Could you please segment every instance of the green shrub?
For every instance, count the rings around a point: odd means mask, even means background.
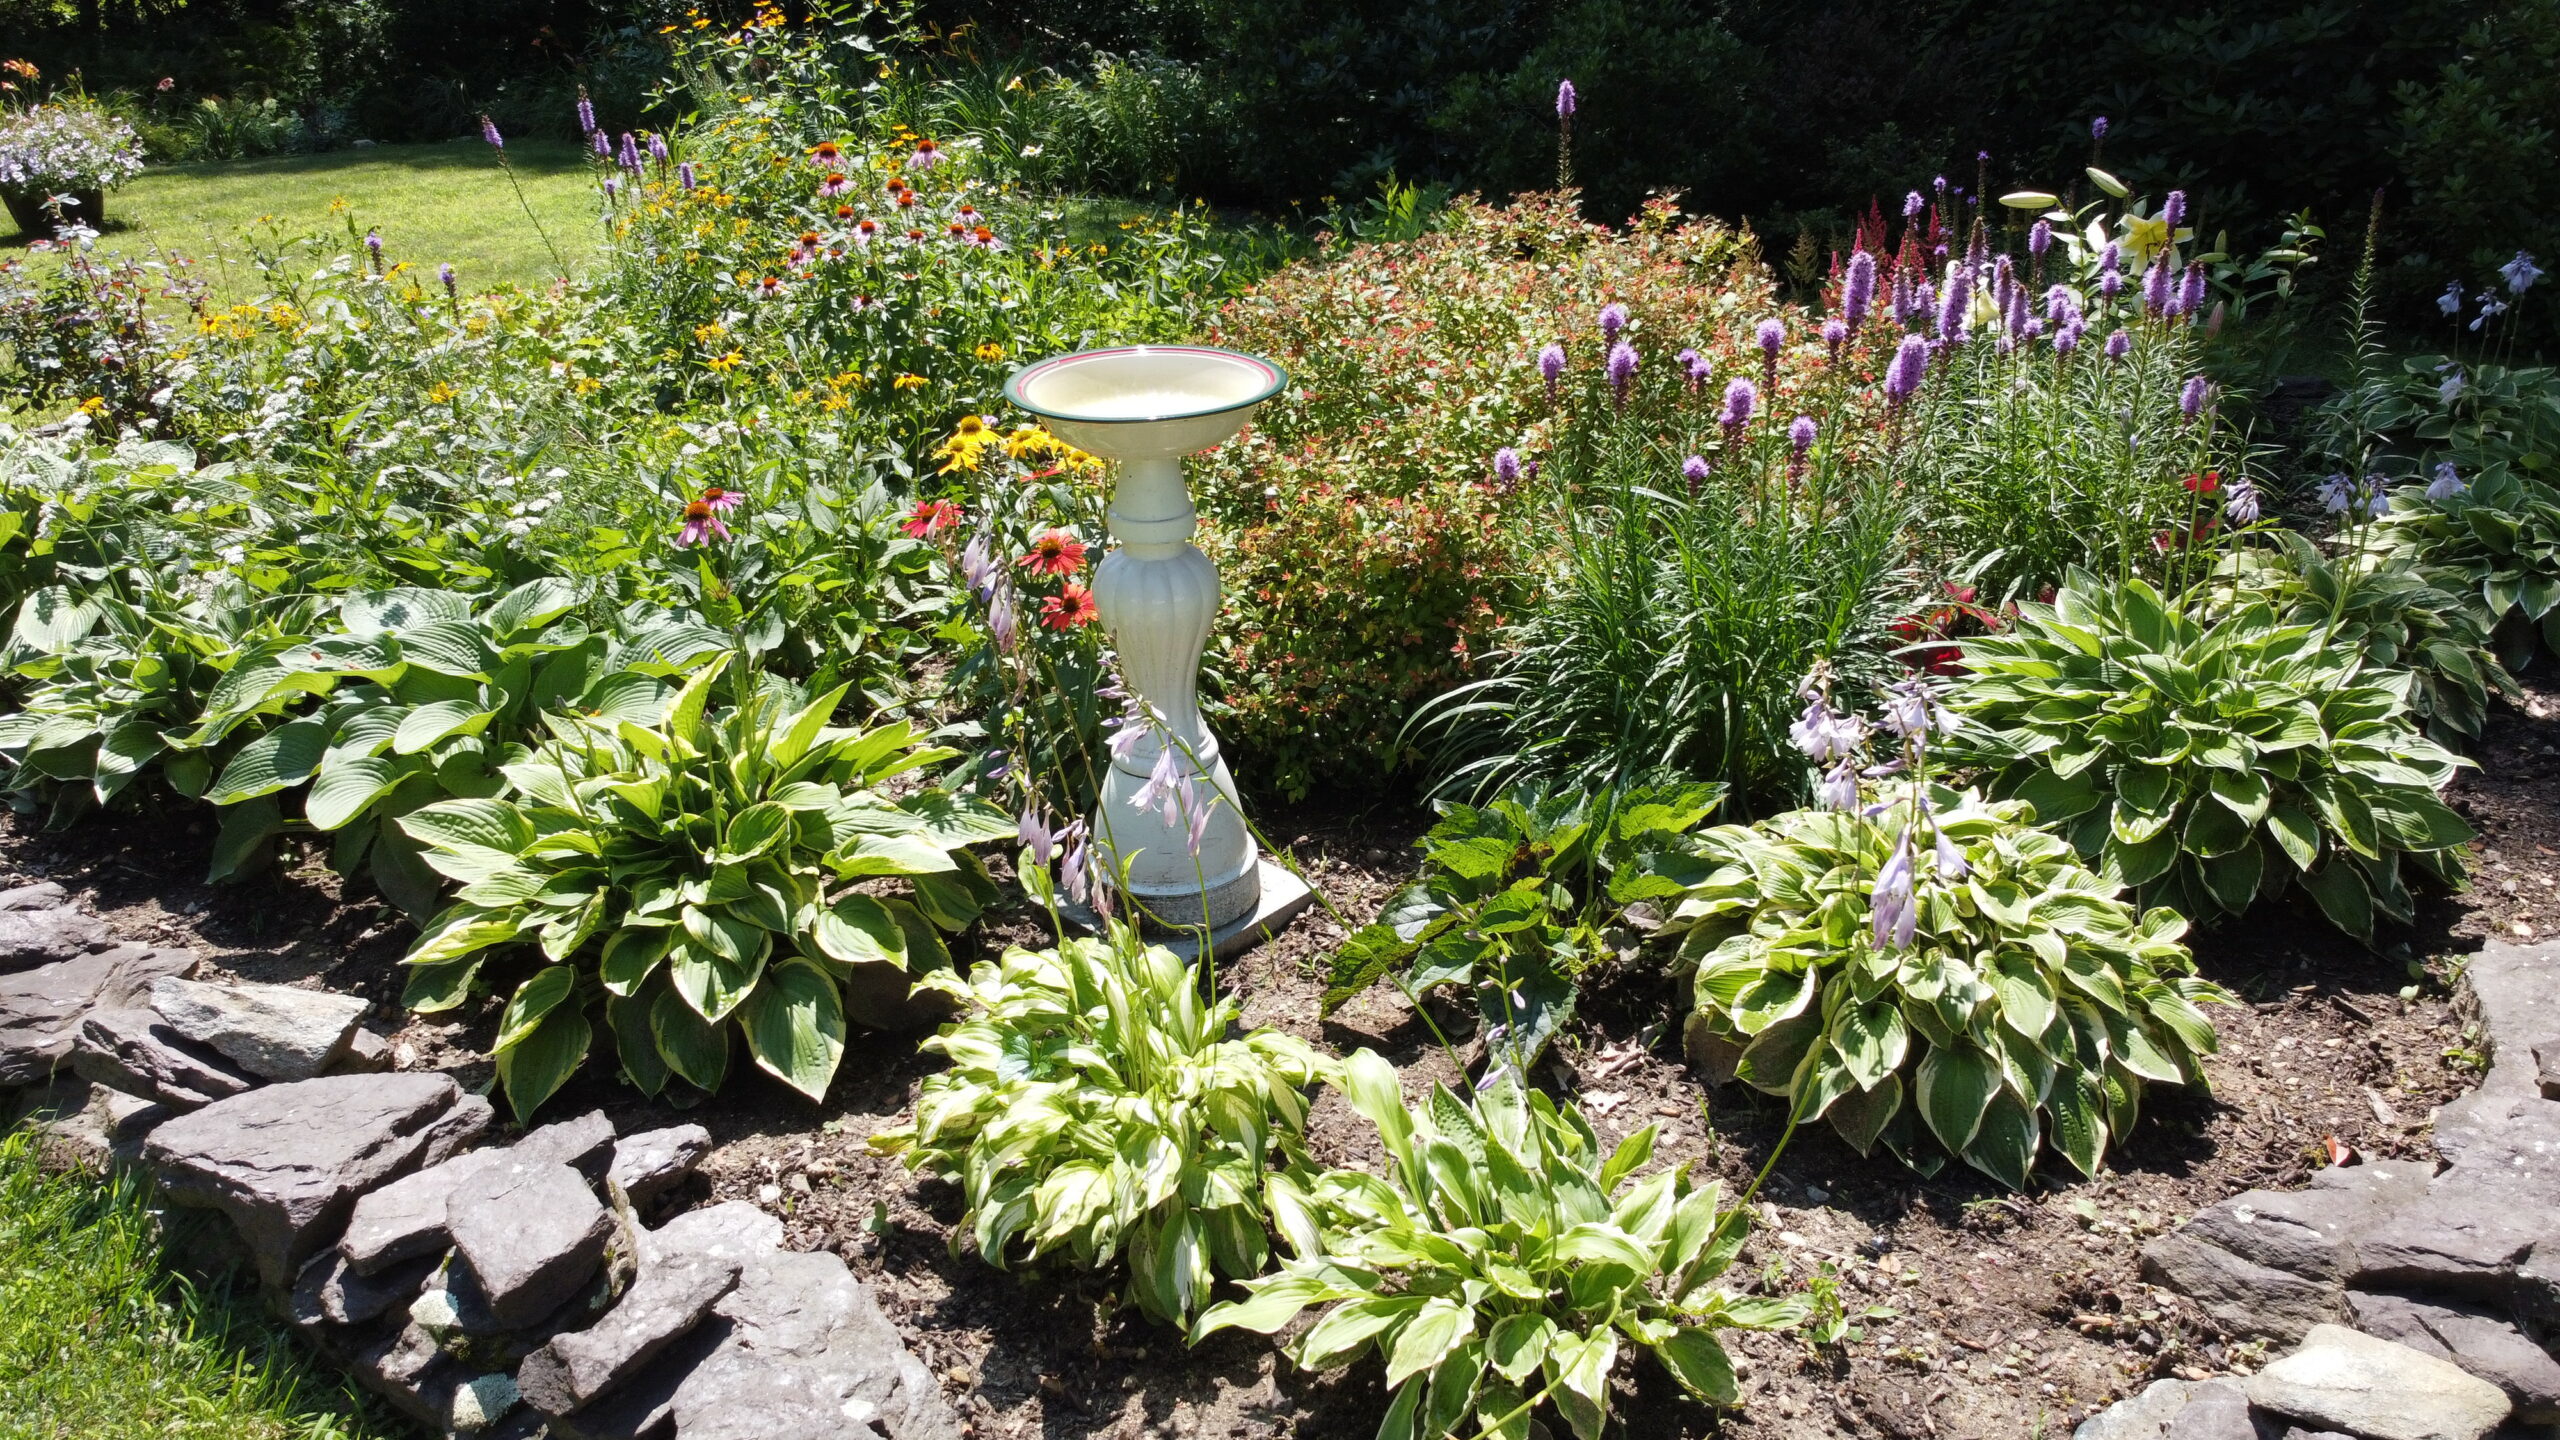
[[[1269,1257],[1261,1189],[1271,1162],[1302,1163],[1308,1087],[1333,1075],[1333,1062],[1293,1037],[1266,1029],[1230,1039],[1240,1005],[1236,999],[1203,1000],[1202,970],[1123,931],[1106,940],[1069,939],[1036,954],[1016,948],[960,977],[937,970],[918,983],[961,1001],[963,1016],[923,1045],[953,1063],[923,1082],[913,1123],[873,1136],[872,1148],[962,1184],[968,1209],[954,1235],[973,1234],[981,1256],[1001,1267],[1054,1254],[1092,1270],[1125,1253],[1130,1269],[1125,1298],[1154,1321],[1180,1324],[1207,1302],[1218,1276],[1247,1280],[1263,1273]]]
[[[2138,578],[2111,587],[2082,574],[2070,578],[2050,605],[2026,604],[2013,631],[1964,644],[1966,675],[1952,697],[1965,722],[1952,753],[1990,768],[1995,794],[2026,800],[2108,878],[2196,917],[2237,913],[2300,882],[2338,929],[2369,939],[2378,916],[2404,922],[2412,917],[2402,858],[2444,885],[2461,884],[2471,829],[2436,797],[2463,761],[2422,737],[2410,720],[2410,675],[2377,669],[2326,625],[2286,622],[2263,595],[2201,588],[2174,602]]]
[[[1612,1375],[1626,1347],[1646,1349],[1691,1396],[1723,1406],[1738,1399],[1733,1367],[1714,1332],[1724,1329],[1786,1329],[1803,1321],[1801,1301],[1743,1297],[1713,1284],[1731,1265],[1749,1232],[1748,1208],[1724,1206],[1719,1185],[1693,1186],[1686,1164],[1635,1178],[1652,1157],[1655,1127],[1639,1129],[1606,1155],[1588,1121],[1507,1077],[1463,1101],[1437,1085],[1427,1106],[1409,1107],[1386,1060],[1365,1049],[1343,1063],[1345,1096],[1377,1130],[1388,1160],[1384,1178],[1356,1170],[1272,1177],[1268,1195],[1278,1231],[1291,1253],[1277,1274],[1248,1282],[1249,1298],[1209,1309],[1193,1329],[1194,1341],[1227,1327],[1274,1334],[1311,1306],[1331,1306],[1283,1347],[1304,1370],[1338,1369],[1375,1350],[1392,1397],[1378,1433],[1385,1440],[1464,1434],[1525,1438],[1533,1411],[1548,1402],[1578,1440],[1598,1440],[1609,1420]]]
[[[2180,917],[2162,908],[2139,914],[2119,897],[2121,887],[2085,869],[2068,843],[2034,826],[2031,807],[1931,785],[1924,813],[1896,783],[1872,817],[1862,811],[1798,810],[1751,827],[1719,826],[1698,837],[1710,874],[1675,904],[1661,933],[1678,939],[1681,968],[1696,968],[1690,1052],[1789,1102],[1798,1122],[1822,1119],[1863,1154],[1881,1142],[1912,1167],[1933,1174],[1951,1153],[2014,1190],[2024,1188],[2044,1146],[2094,1176],[2110,1143],[2135,1123],[2145,1083],[2203,1083],[2200,1058],[2218,1047],[2199,1006],[2229,998],[2192,974]],[[1908,943],[1890,944],[1871,921],[1871,898],[1899,846],[1902,863],[1917,870],[1916,924]],[[1932,850],[1932,830],[1950,847]]]
[[[511,798],[447,800],[423,807],[399,821],[437,871],[463,887],[409,951],[406,1002],[416,1011],[448,1011],[488,984],[480,974],[494,949],[534,943],[543,964],[512,990],[495,1048],[499,1077],[518,1116],[528,1116],[578,1068],[593,1040],[588,1011],[600,996],[626,1077],[653,1096],[675,1079],[714,1092],[728,1071],[733,1017],[755,1063],[813,1099],[822,1098],[843,1052],[849,982],[858,982],[852,1018],[873,1019],[904,1001],[911,976],[951,963],[936,930],[963,929],[997,893],[966,846],[1012,834],[1012,822],[984,807],[928,789],[892,801],[878,789],[889,778],[957,755],[918,744],[904,722],[860,732],[829,727],[842,687],[782,714],[780,695],[763,690],[714,719],[706,709],[726,656],[686,679],[654,726],[586,714],[552,718],[553,736],[527,759],[501,766]],[[849,891],[827,894],[828,881],[910,876],[914,900]]]

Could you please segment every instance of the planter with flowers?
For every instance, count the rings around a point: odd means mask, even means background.
[[[59,223],[47,207],[53,196],[67,197],[62,219],[96,227],[104,221],[103,192],[135,177],[142,170],[142,144],[130,125],[103,110],[77,102],[40,104],[23,110],[0,112],[0,198],[22,234],[48,237]]]

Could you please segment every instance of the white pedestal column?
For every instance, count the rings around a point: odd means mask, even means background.
[[[1219,584],[1213,564],[1190,540],[1197,526],[1178,458],[1123,461],[1108,516],[1117,545],[1098,565],[1092,586],[1101,620],[1119,655],[1127,683],[1151,708],[1174,738],[1175,762],[1202,782],[1199,793],[1218,796],[1195,856],[1184,817],[1167,820],[1156,810],[1141,811],[1129,804],[1169,744],[1165,734],[1152,731],[1106,772],[1091,829],[1116,870],[1126,862],[1126,900],[1154,928],[1218,928],[1253,913],[1259,899],[1258,852],[1241,816],[1232,776],[1198,708],[1198,668],[1218,608]]]

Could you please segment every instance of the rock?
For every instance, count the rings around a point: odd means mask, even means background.
[[[446,1223],[447,1200],[458,1185],[492,1165],[553,1162],[567,1164],[591,1177],[601,1172],[613,1152],[613,1129],[600,1110],[534,1130],[510,1147],[470,1152],[417,1172],[364,1196],[356,1205],[339,1246],[360,1273],[369,1273],[401,1260],[442,1250],[450,1243]]]
[[[2455,1365],[2404,1346],[2335,1325],[2313,1326],[2302,1346],[2248,1379],[2245,1387],[2252,1404],[2308,1425],[2340,1430],[2371,1440],[2479,1440],[2507,1418],[2511,1404],[2499,1387],[2465,1373]]]
[[[2343,1286],[2338,1281],[2309,1279],[2258,1263],[2179,1231],[2154,1240],[2141,1251],[2142,1277],[2185,1294],[2221,1327],[2238,1334],[2262,1334],[2291,1339],[2341,1314]]]
[[[440,1431],[450,1417],[453,1376],[433,1336],[414,1323],[355,1352],[348,1365],[361,1384],[428,1429]]]
[[[697,1253],[678,1253],[642,1268],[634,1284],[610,1313],[589,1330],[558,1336],[523,1360],[516,1379],[528,1403],[550,1416],[569,1415],[599,1398],[692,1329],[736,1286],[742,1269],[741,1260]]]
[[[2497,1385],[2509,1396],[2516,1418],[2532,1424],[2560,1423],[2560,1362],[2507,1321],[2477,1308],[2432,1304],[2396,1296],[2350,1291],[2346,1299],[2355,1329],[2458,1365],[2467,1372]]]
[[[557,1161],[509,1161],[480,1167],[456,1186],[446,1201],[446,1221],[457,1255],[478,1282],[494,1315],[509,1329],[530,1327],[559,1307],[596,1274],[615,1228],[612,1215],[598,1202],[581,1173]]]
[[[80,1077],[177,1110],[191,1110],[252,1088],[258,1081],[216,1056],[195,1052],[150,1009],[134,1008],[93,1010],[82,1020],[70,1057],[71,1070]]]
[[[2253,1418],[2246,1393],[2238,1382],[2224,1378],[2198,1383],[2189,1392],[2186,1403],[2165,1428],[2163,1440],[2260,1440],[2258,1426]]]
[[[224,1210],[247,1241],[268,1286],[282,1290],[307,1259],[335,1237],[359,1195],[428,1162],[446,1143],[459,1143],[487,1121],[487,1106],[471,1107],[450,1077],[440,1074],[319,1078],[260,1087],[169,1120],[154,1130],[144,1150],[174,1200]]]
[[[492,1373],[479,1376],[457,1386],[452,1397],[449,1418],[450,1429],[459,1433],[474,1434],[487,1429],[519,1403],[519,1391],[515,1379],[503,1373]]]
[[[688,1177],[712,1148],[709,1132],[696,1123],[627,1136],[615,1143],[608,1175],[622,1189],[634,1207],[644,1206]]]
[[[69,903],[67,893],[61,885],[50,880],[26,883],[0,890],[0,912],[9,912],[51,909],[65,906]]]
[[[92,1009],[134,1007],[155,979],[183,974],[196,963],[192,952],[122,945],[0,977],[0,1086],[24,1086],[43,1082],[62,1066],[72,1048],[81,1019]]]
[[[2138,1394],[2122,1400],[2084,1421],[2073,1432],[2072,1440],[2161,1440],[2170,1421],[2185,1407],[2191,1382],[2162,1378]]]
[[[392,1050],[389,1040],[375,1032],[359,1027],[352,1035],[345,1050],[329,1065],[327,1073],[378,1073],[392,1069]]]
[[[111,948],[116,942],[99,919],[60,904],[50,908],[0,908],[0,971],[14,971],[73,959],[82,955]]]
[[[2549,1208],[2495,1187],[2457,1182],[2457,1169],[2440,1178],[2425,1202],[2383,1217],[2356,1236],[2353,1246],[2359,1263],[2351,1278],[2361,1286],[2503,1299],[2511,1293],[2513,1274],[2554,1223]]]
[[[791,1440],[846,1436],[851,1424],[869,1426],[891,1440],[959,1440],[962,1427],[933,1376],[910,1352],[865,1288],[837,1256],[823,1252],[772,1254],[748,1263],[737,1286],[713,1308],[735,1328],[687,1377],[676,1391],[674,1406],[677,1440]]]
[[[150,1004],[181,1035],[224,1056],[253,1075],[276,1082],[316,1078],[347,1050],[368,1002],[355,996],[269,984],[215,983],[165,978],[152,986]]]
[[[643,1265],[680,1253],[696,1253],[747,1261],[780,1251],[784,1234],[781,1221],[747,1201],[727,1201],[681,1214],[656,1230],[642,1231],[638,1237]]]
[[[2479,1092],[2495,1096],[2541,1097],[2539,1067],[2532,1052],[2536,1043],[2560,1035],[2560,995],[2550,983],[2550,975],[2560,971],[2560,945],[2519,946],[2492,937],[2464,966],[2456,1007],[2479,1025],[2492,1063]]]
[[[112,1170],[139,1163],[143,1138],[158,1124],[178,1112],[127,1093],[79,1079],[64,1079],[24,1092],[12,1123],[30,1125],[47,1144],[58,1147],[76,1163],[100,1170]]]
[[[671,1440],[674,1435],[674,1399],[679,1388],[704,1361],[727,1343],[735,1328],[732,1322],[713,1314],[662,1352],[654,1361],[620,1383],[602,1397],[570,1415],[547,1418],[550,1433],[561,1440]]]
[[[289,1317],[305,1327],[324,1323],[342,1325],[364,1324],[412,1302],[436,1267],[436,1258],[423,1257],[369,1276],[354,1271],[340,1253],[330,1249],[305,1264],[289,1302]]]
[[[2540,1094],[2545,1100],[2560,1100],[2560,1037],[2553,1037],[2537,1043],[2532,1048]]]

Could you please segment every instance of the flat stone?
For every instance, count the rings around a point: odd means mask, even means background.
[[[725,1201],[681,1214],[655,1230],[642,1230],[638,1236],[641,1262],[645,1265],[675,1254],[695,1253],[747,1262],[780,1251],[784,1236],[782,1221],[747,1201]]]
[[[447,1224],[458,1260],[467,1265],[499,1321],[510,1329],[530,1327],[561,1306],[596,1274],[615,1228],[613,1217],[597,1200],[583,1175],[564,1163],[536,1160],[498,1162],[477,1169],[452,1191],[446,1202]]]
[[[2539,1066],[2532,1052],[2536,1044],[2560,1035],[2560,988],[2552,985],[2552,977],[2560,972],[2560,945],[2519,946],[2493,937],[2464,964],[2456,1007],[2479,1026],[2492,1065],[2479,1090],[2493,1096],[2541,1097]]]
[[[2167,1426],[2185,1406],[2191,1386],[2190,1382],[2174,1379],[2161,1379],[2137,1393],[2084,1420],[2073,1432],[2072,1440],[2162,1440]]]
[[[2396,1296],[2350,1291],[2346,1299],[2355,1329],[2457,1365],[2474,1376],[2495,1384],[2509,1396],[2516,1418],[2532,1424],[2560,1423],[2560,1361],[2506,1320],[2479,1308],[2434,1304]]]
[[[515,1379],[501,1372],[481,1375],[456,1386],[451,1401],[448,1424],[453,1431],[462,1434],[477,1434],[487,1430],[519,1403],[520,1395]]]
[[[2532,1048],[2539,1091],[2545,1100],[2560,1100],[2560,1036],[2537,1042]]]
[[[385,1037],[373,1031],[359,1027],[350,1038],[346,1049],[329,1065],[327,1073],[378,1073],[393,1069],[393,1055],[390,1043]]]
[[[474,1110],[451,1079],[441,1074],[332,1077],[260,1087],[165,1122],[152,1133],[144,1151],[173,1200],[224,1210],[247,1241],[267,1285],[281,1291],[309,1257],[335,1238],[359,1195],[432,1160],[440,1146],[469,1138],[460,1133],[487,1120],[486,1102]]]
[[[623,1381],[598,1400],[569,1415],[546,1418],[548,1431],[560,1440],[671,1440],[675,1433],[674,1402],[679,1388],[708,1357],[728,1343],[736,1326],[714,1313],[659,1354],[654,1361]]]
[[[2240,1334],[2262,1334],[2290,1340],[2342,1313],[2343,1285],[2336,1280],[2310,1279],[2245,1258],[2181,1230],[2152,1240],[2141,1252],[2140,1271],[2146,1279],[2186,1294],[2223,1329]]]
[[[361,1325],[411,1304],[438,1263],[434,1257],[422,1257],[369,1276],[355,1272],[340,1253],[329,1249],[305,1264],[289,1300],[289,1317],[304,1327],[320,1324]]]
[[[2370,1440],[2479,1440],[2505,1420],[2511,1408],[2505,1392],[2447,1362],[2395,1343],[2335,1325],[2314,1326],[2299,1349],[2275,1361],[2245,1382],[2250,1401],[2259,1407],[2309,1425],[2339,1430]]]
[[[2367,1289],[2415,1290],[2502,1299],[2512,1291],[2512,1277],[2539,1240],[2553,1232],[2554,1214],[2545,1206],[2494,1187],[2457,1180],[2458,1170],[2440,1178],[2425,1202],[2382,1217],[2354,1237],[2357,1266],[2351,1279]]]
[[[600,1322],[584,1331],[558,1336],[524,1359],[516,1379],[528,1403],[552,1417],[573,1414],[606,1393],[693,1329],[740,1280],[742,1261],[696,1253],[679,1253],[643,1267],[632,1287]]]
[[[2350,1243],[2359,1229],[2424,1193],[2426,1180],[2416,1167],[2370,1166],[2332,1167],[2321,1175],[2344,1177],[2313,1188],[2289,1192],[2254,1190],[2206,1206],[2177,1232],[2269,1268],[2317,1281],[2343,1281],[2357,1266]]]
[[[0,889],[0,912],[53,909],[68,906],[69,900],[64,887],[54,881],[35,881]]]
[[[412,1324],[363,1347],[349,1357],[348,1368],[363,1385],[417,1423],[440,1432],[449,1418],[455,1375],[434,1338],[422,1327]]]
[[[50,1145],[59,1146],[78,1163],[100,1170],[114,1170],[139,1163],[142,1143],[152,1128],[178,1112],[129,1093],[69,1077],[24,1092],[11,1123],[29,1125]]]
[[[702,1125],[690,1124],[631,1135],[615,1142],[608,1174],[636,1208],[646,1205],[688,1177],[711,1150],[710,1134]]]
[[[165,1025],[156,1012],[141,1008],[93,1010],[83,1019],[70,1056],[71,1070],[82,1078],[178,1110],[191,1110],[254,1087],[259,1081],[217,1056],[197,1050]]]
[[[451,1243],[446,1223],[448,1199],[458,1186],[493,1165],[563,1162],[591,1177],[600,1173],[614,1151],[614,1134],[610,1123],[601,1110],[533,1130],[513,1146],[472,1151],[404,1177],[361,1198],[355,1207],[339,1246],[359,1273],[369,1273],[405,1259],[442,1250]]]
[[[93,1009],[135,1007],[156,978],[185,974],[197,961],[192,952],[135,945],[121,945],[0,977],[0,1086],[24,1086],[44,1082],[63,1066],[73,1046],[81,1019]]]
[[[1313,890],[1286,867],[1266,856],[1257,860],[1257,900],[1252,910],[1208,932],[1209,948],[1215,959],[1231,959],[1275,938],[1313,904]],[[1150,921],[1145,932],[1146,943],[1168,949],[1187,962],[1197,959],[1202,948],[1199,927],[1160,929]],[[1060,915],[1069,925],[1087,934],[1099,933],[1104,926],[1091,907],[1061,898]]]
[[[279,985],[164,979],[153,984],[150,1003],[179,1034],[224,1056],[248,1072],[267,1080],[288,1081],[316,1078],[347,1050],[368,1003],[359,997]]]
[[[961,1425],[931,1373],[908,1350],[869,1292],[836,1255],[820,1252],[775,1254],[748,1263],[737,1286],[713,1308],[735,1327],[720,1347],[698,1365],[676,1391],[674,1410],[677,1440],[808,1440],[859,1435],[866,1426],[891,1440],[961,1440]]]
[[[2261,1440],[2245,1390],[2237,1382],[2226,1378],[2197,1383],[2188,1394],[2186,1404],[2165,1427],[2163,1440]]]
[[[15,971],[68,960],[108,948],[116,943],[100,919],[68,907],[67,902],[48,907],[0,908],[0,971]],[[52,887],[58,900],[60,887]]]

